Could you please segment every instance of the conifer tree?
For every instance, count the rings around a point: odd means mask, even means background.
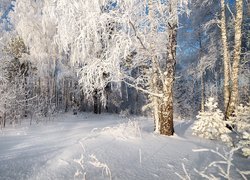
[[[206,139],[218,139],[228,144],[228,145],[232,145],[230,136],[227,134],[231,132],[230,131],[226,126],[226,122],[224,120],[224,115],[221,110],[218,109],[218,103],[216,102],[215,101],[213,97],[210,97],[207,101],[205,105],[205,110],[204,112],[200,112],[197,116],[197,120],[194,124],[192,128],[193,132],[193,134]]]

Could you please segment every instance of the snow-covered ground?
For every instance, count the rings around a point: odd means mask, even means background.
[[[193,152],[192,149],[214,149],[219,148],[219,152],[223,152],[226,148],[218,142],[205,140],[192,136],[190,128],[192,121],[179,121],[175,122],[175,128],[176,134],[172,137],[161,136],[153,133],[153,124],[152,119],[143,117],[135,117],[125,118],[118,115],[103,114],[99,115],[94,115],[90,113],[83,113],[75,116],[70,114],[63,114],[59,115],[51,122],[44,124],[37,124],[30,126],[24,123],[20,126],[6,128],[0,132],[0,179],[7,180],[37,179],[48,180],[62,180],[79,179],[96,180],[100,179],[143,180],[152,180],[156,179],[169,180],[179,179],[176,173],[185,176],[183,166],[192,179],[203,179],[193,169],[201,170],[211,162],[217,160],[221,160],[219,156],[210,152]],[[250,170],[250,160],[242,157],[237,153],[233,161],[238,168],[244,170]],[[234,171],[232,167],[233,178],[241,179]],[[210,172],[219,175],[214,168]]]

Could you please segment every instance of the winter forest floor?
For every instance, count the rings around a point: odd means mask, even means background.
[[[20,180],[25,179],[36,180],[63,180],[78,179],[97,180],[101,179],[134,180],[172,180],[179,179],[176,173],[185,176],[183,165],[192,179],[204,179],[193,170],[195,168],[200,171],[210,163],[216,160],[221,160],[219,156],[210,152],[193,152],[192,149],[216,149],[218,146],[220,153],[228,149],[219,142],[201,139],[191,135],[191,129],[192,121],[175,121],[175,128],[176,134],[172,137],[161,136],[153,133],[153,124],[152,119],[143,117],[124,117],[108,114],[94,115],[90,113],[84,113],[73,116],[69,113],[56,116],[53,120],[47,123],[41,123],[30,126],[24,123],[15,127],[10,126],[0,131],[0,180]],[[240,170],[250,170],[250,160],[243,157],[236,152],[233,162]],[[240,179],[240,176],[231,168],[233,179]],[[216,168],[209,171],[218,176]]]

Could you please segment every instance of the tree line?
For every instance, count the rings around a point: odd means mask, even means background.
[[[156,132],[166,135],[173,135],[174,131],[173,118],[179,116],[185,118],[194,116],[199,111],[205,111],[205,100],[210,96],[214,96],[224,110],[225,120],[233,115],[237,106],[241,102],[247,102],[249,95],[249,15],[249,2],[241,0],[230,1],[222,0],[203,1],[197,0],[190,2],[186,0],[125,0],[95,0],[74,1],[62,0],[45,0],[41,1],[17,0],[1,8],[2,12],[10,11],[7,15],[1,17],[1,81],[1,125],[5,127],[5,122],[17,123],[23,116],[30,116],[31,120],[38,117],[50,117],[54,112],[73,110],[89,111],[93,108],[94,113],[101,113],[101,108],[107,112],[141,114],[146,112],[151,113],[154,119]]]

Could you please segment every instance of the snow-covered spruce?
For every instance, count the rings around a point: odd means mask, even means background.
[[[241,149],[244,156],[249,157],[250,157],[250,104],[249,102],[246,106],[240,105],[236,108],[234,116],[230,117],[229,119],[230,123],[234,124],[234,130],[237,134],[236,142],[235,143],[238,147],[242,147]]]
[[[231,132],[230,131],[226,126],[226,122],[224,120],[224,116],[220,109],[218,109],[218,103],[216,102],[215,101],[213,97],[210,97],[207,101],[205,105],[205,111],[201,113],[201,110],[197,116],[197,120],[194,124],[192,128],[193,132],[193,135],[196,135],[203,138],[210,139],[217,139],[222,141],[231,147],[232,143],[231,137],[227,134]]]

